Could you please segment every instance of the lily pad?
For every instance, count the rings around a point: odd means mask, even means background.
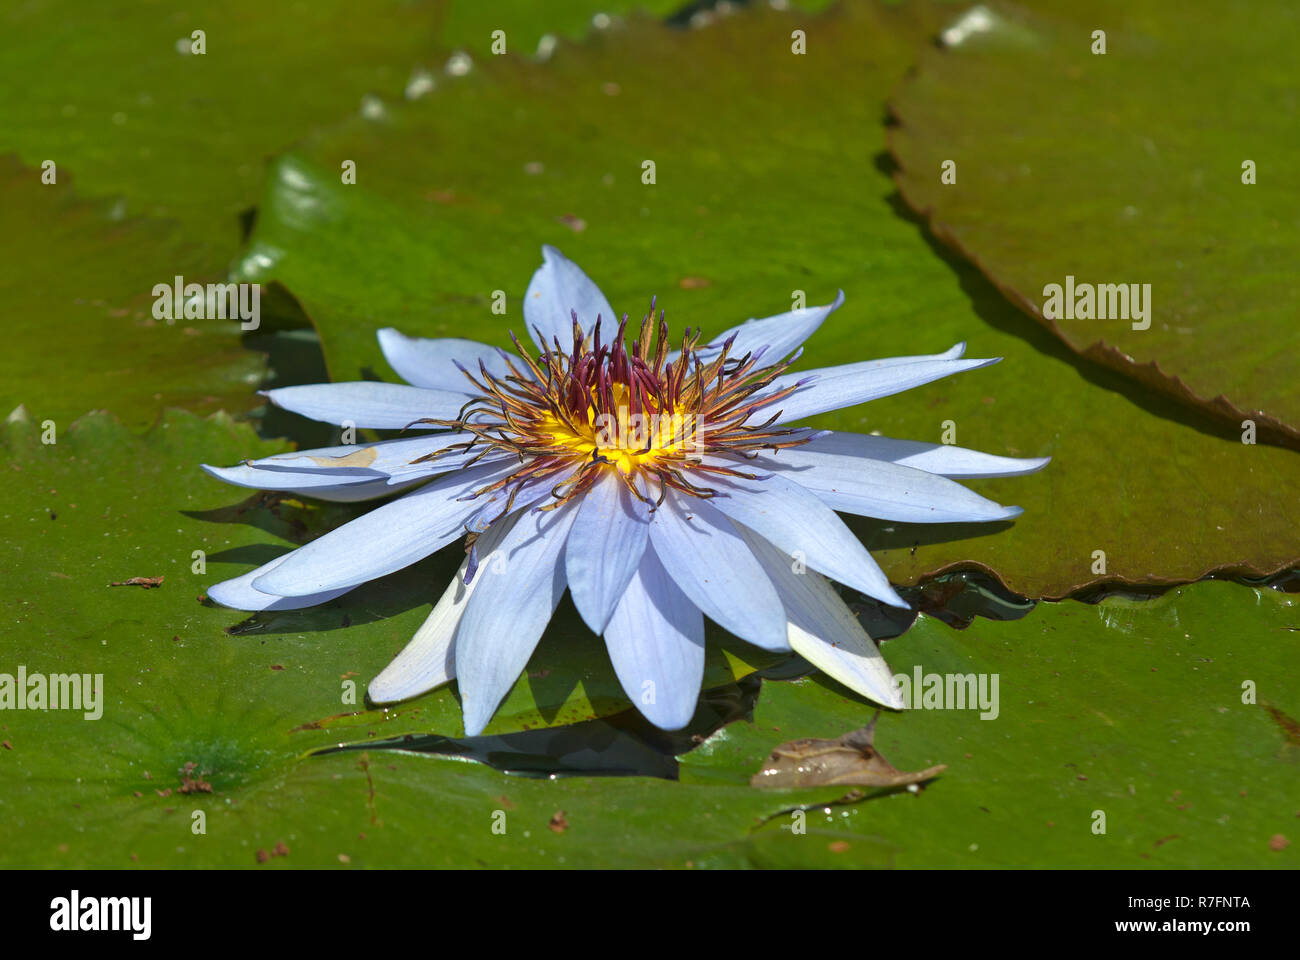
[[[368,7],[364,30],[358,30],[356,6],[339,0],[278,8],[250,0],[190,3],[181,9],[167,3],[82,3],[42,0],[7,6],[0,16],[0,29],[9,40],[0,59],[0,148],[16,149],[30,166],[52,159],[60,169],[74,172],[92,195],[122,195],[124,212],[176,218],[192,237],[209,240],[221,258],[230,255],[239,239],[239,214],[255,202],[263,176],[263,158],[318,125],[360,109],[365,94],[401,95],[412,69],[435,54],[436,4],[388,2]]]
[[[892,103],[902,122],[891,137],[903,193],[912,207],[927,213],[937,234],[979,264],[1008,297],[1081,354],[1232,422],[1255,420],[1263,438],[1300,446],[1300,352],[1294,322],[1300,299],[1293,281],[1300,201],[1292,160],[1300,148],[1293,38],[1300,29],[1300,10],[1283,0],[1267,0],[1226,11],[1208,0],[1178,4],[989,4],[959,23],[946,46],[931,48]],[[1105,284],[1149,284],[1148,315],[1141,317],[1119,299],[1131,289],[1085,290]],[[1052,284],[1065,288],[1068,276],[1079,290],[1069,303],[1049,303]],[[941,182],[942,165],[955,162],[955,184]]]
[[[359,113],[382,125],[388,106],[457,82],[501,43],[511,54],[550,56],[557,38],[577,39],[601,27],[618,30],[633,11],[662,17],[680,6],[673,0],[589,0],[545,5],[523,0],[487,4],[466,0],[382,0],[361,10],[344,0],[278,7],[253,0],[197,0],[180,8],[159,1],[80,3],[69,0],[40,0],[6,7],[0,14],[0,32],[12,40],[0,53],[0,151],[15,149],[29,166],[53,159],[60,169],[75,173],[91,196],[121,196],[121,212],[176,218],[193,239],[209,241],[221,259],[235,252],[241,217],[258,200],[265,159],[319,126]]]
[[[1295,597],[1224,583],[1195,584],[1155,601],[1043,604],[1026,618],[955,631],[923,616],[909,633],[884,645],[896,671],[999,674],[998,717],[982,721],[975,710],[921,710],[880,717],[875,744],[900,770],[948,765],[920,794],[855,794],[848,786],[756,791],[748,779],[774,747],[793,739],[833,738],[863,725],[875,711],[859,697],[814,677],[795,682],[763,681],[752,720],[738,719],[680,758],[676,782],[659,778],[518,779],[480,764],[380,747],[403,734],[459,734],[459,710],[447,689],[390,712],[346,703],[347,681],[381,666],[425,612],[400,609],[403,585],[392,577],[283,628],[225,630],[233,614],[197,601],[209,579],[340,519],[334,512],[256,498],[233,505],[229,490],[197,474],[192,465],[201,455],[269,454],[280,448],[225,418],[175,413],[142,437],[101,414],[85,417],[49,446],[29,419],[13,418],[4,426],[4,523],[23,534],[6,538],[4,599],[13,621],[0,640],[0,673],[99,675],[102,710],[7,710],[0,718],[1,814],[12,830],[1,857],[8,865],[111,866],[652,866],[1096,864],[1134,865],[1294,865],[1294,847],[1272,852],[1266,841],[1292,824],[1297,753],[1290,721],[1300,710],[1292,686],[1279,681],[1294,656]],[[528,672],[554,669],[555,698],[528,676],[503,708],[516,731],[532,717],[521,705],[527,694],[543,720],[568,720],[575,676],[586,686],[605,666],[595,641],[560,661],[546,660],[547,638]],[[156,588],[108,585],[138,576],[163,579]],[[320,755],[314,752],[342,738],[363,749]],[[207,576],[194,573],[194,549],[209,551]],[[418,571],[423,581],[456,559],[444,557]],[[1097,809],[1108,814],[1104,837],[1090,830]],[[804,813],[806,833],[791,832],[795,810]],[[1242,701],[1247,680],[1256,684],[1254,704]],[[339,712],[352,714],[340,724],[318,721]]]
[[[6,708],[0,716],[0,762],[7,764],[0,812],[25,838],[3,854],[8,863],[112,864],[184,862],[176,848],[209,862],[252,865],[255,851],[295,834],[303,810],[316,825],[349,824],[329,842],[355,835],[330,780],[338,771],[356,772],[357,757],[306,757],[324,746],[435,731],[452,737],[461,733],[461,712],[453,688],[444,688],[390,710],[366,709],[364,685],[406,643],[459,563],[449,552],[319,608],[239,621],[239,614],[203,602],[203,587],[346,520],[348,510],[254,495],[246,499],[196,469],[203,458],[269,455],[285,448],[220,414],[207,419],[171,410],[151,431],[138,436],[107,414],[87,414],[47,445],[40,424],[20,412],[3,423],[4,570],[3,601],[12,614],[0,644],[0,687],[22,674],[51,689],[78,674],[76,709]],[[564,611],[496,716],[488,734],[557,726],[630,709],[598,639],[586,632],[575,612]],[[733,641],[731,650],[712,646],[704,683],[715,687],[747,676],[765,655]],[[220,843],[202,846],[202,835],[189,833],[193,809],[234,816]],[[412,863],[432,855],[427,847],[408,850],[391,862]],[[776,802],[757,800],[734,813],[739,822]]]
[[[784,312],[800,290],[810,303],[829,302],[840,287],[849,298],[806,345],[801,369],[875,357],[937,352],[965,340],[972,356],[1004,356],[1000,365],[813,420],[820,426],[934,442],[945,439],[1000,455],[1055,457],[1040,475],[971,483],[979,493],[1026,508],[1014,525],[857,526],[895,583],[909,583],[962,567],[983,568],[1022,596],[1057,597],[1106,582],[1165,583],[1194,580],[1210,572],[1265,575],[1296,564],[1300,503],[1276,493],[1297,483],[1300,461],[1292,451],[1242,443],[1241,433],[1078,356],[1012,306],[974,268],[929,240],[894,193],[882,122],[885,97],[947,14],[944,8],[847,3],[820,17],[757,9],[687,33],[644,22],[592,37],[590,43],[542,66],[511,57],[493,58],[459,84],[394,112],[383,126],[354,121],[322,134],[276,163],[249,250],[235,273],[242,280],[280,280],[300,301],[319,331],[329,372],[334,379],[396,378],[379,353],[375,330],[393,325],[409,335],[470,337],[508,347],[508,331],[522,332],[520,299],[546,241],[585,267],[619,310],[638,314],[656,293],[671,322],[717,333],[741,320]],[[808,54],[791,52],[792,23],[805,32]],[[340,172],[345,161],[356,163],[357,183],[344,185]],[[655,183],[642,182],[652,160]]]
[[[874,746],[905,770],[943,763],[948,767],[916,795],[902,791],[862,802],[807,808],[803,836],[791,831],[797,820],[790,813],[771,819],[745,842],[752,847],[771,832],[825,866],[867,853],[899,867],[1288,867],[1296,867],[1297,786],[1300,782],[1300,692],[1289,678],[1295,655],[1300,598],[1273,590],[1211,581],[1173,589],[1159,598],[1111,597],[1095,605],[1072,601],[1039,604],[1033,614],[1013,622],[979,621],[959,632],[923,614],[909,632],[881,647],[896,674],[908,677],[911,710],[879,718]],[[795,683],[764,683],[752,725],[733,724],[682,762],[682,782],[714,782],[788,737],[833,737],[869,716],[853,695],[815,676]],[[1268,841],[1279,833],[1293,843],[1275,851]],[[936,683],[953,693],[927,700]]]
[[[78,199],[67,176],[43,185],[41,170],[22,166],[12,157],[0,157],[0,232],[22,241],[9,244],[0,278],[0,309],[7,334],[6,348],[0,352],[0,414],[24,403],[37,420],[51,420],[60,429],[90,407],[110,406],[130,427],[141,428],[154,420],[165,406],[180,406],[206,413],[222,408],[238,413],[258,404],[254,391],[264,378],[264,358],[241,347],[239,321],[211,319],[180,319],[173,323],[154,318],[152,289],[156,283],[172,284],[177,273],[190,282],[220,281],[220,274],[205,268],[202,253],[182,238],[176,224],[144,218],[110,220],[102,205]]]
[[[579,41],[594,31],[620,29],[628,15],[664,17],[687,5],[676,0],[569,0],[561,4],[539,4],[531,0],[497,0],[489,4],[465,0],[450,0],[442,3],[438,23],[438,40],[443,47],[462,50],[476,60],[504,54],[527,55],[542,61],[554,56],[559,40]]]

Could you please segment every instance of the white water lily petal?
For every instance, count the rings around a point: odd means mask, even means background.
[[[371,479],[296,471],[259,470],[245,466],[222,468],[200,465],[208,474],[225,482],[247,488],[281,492],[333,502],[357,502],[389,496],[408,488],[421,480],[419,476],[396,482],[384,475]]]
[[[652,548],[646,550],[603,635],[610,658],[624,691],[644,716],[661,729],[676,730],[686,726],[694,715],[703,676],[705,656],[703,615],[672,580]]]
[[[388,485],[388,476],[376,472],[345,470],[334,473],[315,473],[303,470],[297,471],[262,470],[246,465],[224,468],[201,464],[201,469],[211,476],[230,484],[251,489],[286,492],[336,502],[353,502],[391,494],[400,488]]]
[[[710,501],[725,515],[755,531],[790,556],[801,556],[809,567],[890,605],[907,608],[908,604],[896,593],[877,564],[840,518],[811,491],[777,473],[762,480],[750,480],[728,477],[709,477],[708,484],[722,493]],[[721,462],[731,467],[735,464],[721,458],[705,458],[706,463]]]
[[[706,501],[671,492],[652,516],[650,535],[655,552],[676,584],[709,618],[740,638],[769,650],[787,650],[784,611],[777,593],[733,525]]]
[[[597,285],[574,263],[552,246],[547,245],[542,248],[544,263],[534,274],[525,293],[523,312],[529,334],[540,349],[553,349],[554,340],[558,340],[563,352],[568,352],[573,342],[572,312],[576,311],[583,333],[591,333],[598,316],[602,321],[606,340],[611,337],[620,319]]]
[[[834,301],[827,305],[801,308],[782,314],[761,319],[751,319],[712,338],[708,345],[697,350],[697,354],[705,364],[716,358],[726,340],[734,335],[735,339],[728,356],[739,359],[747,354],[765,350],[755,366],[757,370],[780,362],[800,347],[844,301],[844,291],[839,291]]]
[[[408,336],[393,328],[383,328],[378,331],[378,339],[385,358],[396,373],[409,384],[419,387],[477,396],[478,391],[458,367],[457,362],[466,369],[481,383],[480,362],[494,377],[510,376],[509,366],[499,349],[476,341],[457,338],[420,338]]]
[[[878,360],[783,374],[775,379],[766,394],[806,381],[795,393],[779,401],[773,401],[759,413],[756,422],[780,411],[773,424],[783,424],[817,414],[859,404],[913,388],[947,376],[997,363],[1001,358],[977,359],[935,359],[896,358],[889,360]]]
[[[292,555],[290,551],[241,576],[215,584],[206,591],[207,597],[222,606],[244,611],[271,611],[299,609],[327,602],[353,589],[355,585],[303,596],[285,597],[266,593],[253,586],[254,581],[277,567]]]
[[[459,466],[463,458],[458,454],[449,454],[434,463],[411,465],[413,461],[426,455],[472,439],[472,435],[460,432],[437,432],[371,443],[357,443],[285,453],[247,461],[241,465],[264,471],[302,471],[314,473],[354,474],[360,478],[372,478],[377,474],[386,476],[410,473],[417,467],[423,472],[432,473]],[[447,467],[444,459],[452,465]]]
[[[475,441],[472,433],[448,431],[435,433],[422,433],[396,440],[382,440],[376,444],[357,444],[321,447],[317,450],[303,450],[293,454],[280,454],[258,460],[250,460],[243,466],[254,467],[260,471],[355,472],[357,476],[369,476],[378,473],[387,477],[388,484],[407,484],[425,477],[451,472],[467,465],[482,466],[504,459],[508,456],[493,450],[487,456],[481,440],[468,449],[449,449]],[[246,476],[248,487],[256,487],[259,477],[249,472]],[[438,454],[432,459],[424,459],[430,454]]]
[[[993,478],[1020,476],[1034,473],[1046,466],[1052,458],[1014,458],[994,455],[947,444],[938,444],[838,431],[823,431],[796,449],[807,454],[816,453],[888,461],[952,479]]]
[[[451,420],[456,418],[468,399],[464,394],[441,390],[430,390],[408,385],[366,381],[355,381],[279,388],[260,392],[276,405],[312,419],[340,426],[349,424],[359,428],[432,430],[436,426],[414,422],[424,418]]]
[[[461,468],[471,461],[485,464],[503,460],[501,453],[478,459],[484,449],[481,443],[469,450],[446,450],[473,439],[470,434],[456,432],[429,434],[368,444],[342,445],[271,456],[224,468],[203,464],[204,471],[222,481],[251,489],[285,491],[332,501],[349,502],[391,495],[423,479]],[[445,450],[433,460],[422,460],[427,455]]]
[[[620,599],[637,569],[647,545],[649,530],[649,509],[645,503],[633,496],[613,472],[606,472],[584,496],[566,550],[564,559],[569,587],[575,606],[586,623],[596,635],[603,633]]]
[[[254,585],[262,591],[283,596],[301,596],[368,581],[406,567],[464,535],[464,522],[484,507],[478,500],[461,500],[478,488],[510,474],[515,465],[507,461],[449,474],[353,520],[292,552],[282,565],[262,576]]]
[[[828,580],[811,569],[795,574],[788,556],[753,531],[743,527],[737,527],[777,589],[787,612],[789,641],[793,650],[823,672],[861,695],[890,708],[903,709],[904,703],[892,673],[876,645]]]
[[[458,626],[471,596],[483,579],[483,569],[492,569],[496,551],[505,535],[513,528],[522,510],[490,526],[475,542],[478,570],[467,585],[464,580],[470,561],[466,559],[427,618],[403,650],[369,685],[368,694],[373,703],[389,703],[413,698],[448,682],[455,677],[454,640]]]
[[[800,446],[777,451],[752,460],[734,462],[735,468],[756,471],[772,470],[815,493],[822,502],[837,511],[889,520],[918,523],[983,522],[1014,519],[1024,511],[1018,507],[1004,507],[947,478],[887,461],[822,452]]]
[[[455,656],[466,735],[475,736],[481,733],[503,698],[518,679],[566,588],[563,564],[557,562],[578,511],[572,503],[552,511],[526,511],[497,548],[502,561],[479,568],[474,579],[482,578],[463,615],[455,638]]]

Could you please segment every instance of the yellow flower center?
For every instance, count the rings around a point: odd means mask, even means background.
[[[550,414],[543,418],[540,432],[548,433],[551,444],[561,450],[570,451],[583,459],[607,463],[626,476],[639,466],[652,465],[663,460],[680,460],[697,447],[695,414],[676,408],[663,412],[651,405],[644,411],[633,414],[629,399],[629,389],[621,383],[612,386],[615,403],[614,413],[599,413],[594,402],[587,410],[587,423],[574,421],[571,425]]]
[[[700,357],[698,332],[687,331],[673,360],[669,360],[668,326],[661,312],[656,325],[652,306],[630,346],[625,341],[626,317],[611,342],[602,342],[599,319],[588,336],[574,318],[572,351],[544,348],[535,359],[515,340],[519,360],[507,358],[507,375],[463,371],[477,393],[455,420],[429,419],[418,421],[467,433],[471,437],[416,460],[433,460],[442,455],[482,450],[476,458],[503,451],[518,459],[517,470],[474,491],[474,497],[509,488],[502,514],[510,510],[520,489],[549,484],[552,499],[543,509],[554,509],[587,492],[601,476],[618,475],[632,495],[655,508],[670,490],[704,499],[717,493],[705,483],[714,476],[754,477],[725,463],[706,462],[706,454],[727,453],[740,458],[807,442],[807,431],[774,426],[781,401],[803,385],[798,382],[770,389],[794,359],[759,368],[757,355],[730,356],[734,336]]]

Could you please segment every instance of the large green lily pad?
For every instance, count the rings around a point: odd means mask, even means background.
[[[902,168],[898,182],[911,207],[927,212],[937,233],[977,262],[1009,297],[1082,354],[1237,424],[1250,417],[1270,440],[1300,444],[1300,358],[1294,320],[1300,304],[1293,278],[1300,223],[1300,193],[1292,162],[1300,146],[1293,38],[1300,29],[1300,10],[1283,0],[1233,6],[1199,0],[1180,4],[992,4],[982,12],[985,28],[946,48],[932,47],[893,102],[901,122],[891,141]],[[1110,308],[1064,312],[1048,305],[1048,284],[1066,285],[1068,275],[1078,284],[1150,284],[1150,314],[1145,319]],[[956,162],[956,184],[941,183],[943,162]]]
[[[357,757],[302,760],[309,751],[343,743],[429,732],[461,736],[460,708],[454,688],[445,688],[389,710],[365,709],[364,686],[410,638],[459,563],[454,549],[316,609],[250,617],[201,602],[204,588],[342,522],[350,513],[335,507],[247,496],[200,473],[198,462],[267,455],[285,447],[220,414],[208,419],[171,410],[151,431],[139,436],[107,414],[86,415],[45,445],[40,424],[20,413],[3,423],[4,603],[11,619],[0,641],[0,674],[102,674],[101,716],[87,720],[84,710],[6,710],[0,717],[0,761],[6,764],[0,812],[24,839],[6,848],[6,862],[125,865],[134,853],[142,864],[186,863],[177,847],[203,862],[252,865],[254,852],[302,831],[350,823],[351,813],[328,784],[337,771],[354,771]],[[553,728],[629,710],[599,640],[585,631],[575,613],[565,608],[486,733]],[[704,681],[711,687],[734,682],[771,658],[733,640],[729,648],[712,647]],[[201,853],[187,817],[194,808],[235,817],[222,840]],[[778,803],[753,797],[728,816],[739,824]],[[216,792],[179,794],[186,764]],[[392,862],[417,863],[434,855],[427,844],[416,845]],[[352,837],[351,826],[329,833],[331,844]],[[196,572],[194,551],[204,551],[205,573]],[[392,849],[407,846],[420,832],[393,841]],[[155,587],[128,582],[162,578]]]
[[[362,715],[364,686],[408,641],[454,574],[462,557],[453,549],[315,608],[248,615],[215,606],[202,597],[206,585],[237,575],[333,528],[373,504],[343,506],[254,494],[218,482],[198,471],[199,462],[265,455],[287,448],[282,441],[263,441],[222,413],[206,420],[174,410],[147,434],[134,436],[109,414],[87,414],[51,444],[41,443],[42,428],[21,410],[5,423],[8,523],[17,534],[9,542],[7,590],[28,610],[17,621],[30,648],[63,649],[67,636],[98,637],[130,622],[149,645],[159,638],[225,650],[224,656],[245,656],[270,643],[299,642],[305,657],[320,656],[356,680],[355,710],[346,710],[341,691],[314,702],[298,704],[293,723],[327,731],[325,745],[338,739],[339,733],[384,718],[387,736],[408,732],[392,725],[394,717],[420,714],[449,734],[460,733],[460,704],[446,688],[392,710]],[[572,723],[626,710],[628,705],[599,640],[589,633],[567,603],[555,618],[547,639],[487,730],[487,734]],[[773,656],[734,641],[732,650],[714,649],[705,668],[707,686],[734,681],[773,661]],[[108,587],[110,583],[163,576],[161,587]],[[306,670],[319,681],[318,667],[285,661],[285,670]],[[55,608],[63,604],[57,621],[37,612]],[[203,552],[204,572],[196,571],[195,550]],[[177,632],[179,622],[194,631],[193,637]]]
[[[344,702],[344,683],[377,670],[416,625],[425,608],[401,609],[417,585],[395,577],[292,623],[224,631],[238,616],[197,602],[203,584],[339,519],[328,510],[232,499],[230,491],[193,471],[199,457],[278,450],[227,418],[175,413],[141,437],[101,414],[84,418],[53,445],[40,444],[38,425],[17,417],[4,425],[6,528],[5,601],[13,619],[0,642],[0,672],[103,674],[103,715],[89,720],[79,711],[7,711],[0,719],[0,761],[5,767],[0,813],[12,830],[2,858],[11,865],[108,866],[624,865],[665,866],[1097,864],[1114,865],[1294,865],[1294,847],[1272,850],[1292,827],[1297,765],[1295,690],[1279,681],[1294,656],[1295,599],[1272,591],[1207,581],[1152,601],[1044,604],[1023,620],[955,631],[927,618],[884,648],[896,671],[999,674],[998,717],[982,721],[975,710],[920,710],[880,718],[876,745],[900,770],[949,765],[919,796],[873,793],[855,802],[843,786],[760,792],[748,780],[775,744],[803,737],[833,737],[867,722],[875,711],[858,697],[814,677],[793,683],[763,681],[752,720],[738,719],[681,758],[678,779],[520,779],[479,764],[379,747],[402,734],[460,735],[455,698],[445,690],[389,712]],[[548,637],[493,727],[498,733],[581,718],[575,711],[608,669],[596,642],[567,651],[564,628]],[[158,588],[107,585],[134,576],[161,576]],[[416,569],[424,579],[457,559],[452,552]],[[210,551],[207,577],[191,570],[193,549]],[[1107,834],[1093,835],[1094,810],[1107,813]],[[339,741],[362,750],[312,754]],[[792,833],[795,809],[803,810],[807,833]],[[1242,702],[1242,683],[1254,682],[1256,703]],[[714,659],[709,683],[728,679]]]
[[[221,281],[195,246],[182,238],[176,224],[144,218],[110,219],[102,205],[78,199],[66,173],[52,183],[42,183],[42,170],[22,166],[12,157],[0,157],[0,231],[11,239],[0,275],[0,313],[7,335],[6,348],[0,352],[0,412],[6,414],[21,403],[39,420],[53,420],[57,430],[90,407],[110,407],[128,424],[139,429],[154,420],[165,406],[181,406],[201,412],[247,410],[258,404],[254,392],[264,377],[264,358],[241,347],[239,320],[178,319],[171,323],[154,317],[153,287],[159,283],[173,284],[175,274],[194,284]]]
[[[806,844],[821,856],[836,841],[871,850],[882,842],[895,849],[890,862],[898,867],[997,867],[1050,864],[1054,867],[1296,867],[1300,808],[1300,690],[1288,680],[1297,652],[1298,597],[1268,589],[1210,581],[1177,588],[1153,599],[1109,598],[1094,606],[1076,601],[1041,603],[1031,615],[1013,622],[980,621],[960,632],[923,615],[909,632],[881,647],[896,675],[998,677],[997,717],[981,719],[981,709],[917,709],[880,718],[875,743],[884,755],[909,770],[945,762],[949,768],[917,797],[906,793],[808,812],[806,837],[791,835],[792,817],[775,818],[763,829]],[[682,779],[709,778],[760,756],[773,735],[834,737],[853,695],[812,678],[793,684],[764,683],[753,726],[732,724],[711,751],[684,757]]]
[[[361,112],[381,123],[387,104],[424,96],[441,85],[454,85],[478,61],[491,57],[495,31],[502,31],[508,52],[533,56],[554,51],[556,36],[578,40],[598,23],[617,30],[632,9],[663,16],[677,7],[673,0],[584,0],[556,5],[515,0],[486,4],[463,0],[383,0],[364,9],[343,0],[272,6],[256,0],[197,0],[182,7],[157,0],[114,0],[95,4],[70,0],[36,0],[0,10],[0,32],[11,40],[0,52],[0,151],[15,149],[31,167],[48,160],[77,175],[91,196],[121,195],[124,211],[179,219],[192,239],[209,241],[217,257],[230,256],[239,238],[239,217],[258,200],[265,159],[321,125]],[[194,53],[200,29],[205,53]]]
[[[758,10],[685,34],[647,23],[606,34],[544,65],[497,57],[459,84],[392,114],[385,125],[351,122],[278,161],[239,278],[281,281],[298,297],[318,330],[333,378],[394,377],[380,355],[374,331],[390,325],[419,336],[468,336],[508,346],[507,330],[522,332],[519,299],[547,241],[584,266],[619,309],[635,313],[656,293],[672,321],[717,332],[742,319],[783,312],[797,289],[819,304],[843,287],[849,300],[807,345],[801,366],[809,368],[863,358],[935,352],[966,339],[972,356],[1005,356],[1000,365],[815,420],[829,427],[939,442],[951,422],[957,444],[1000,454],[1055,457],[1048,469],[1033,477],[973,483],[980,492],[1027,510],[1014,525],[858,527],[895,582],[907,583],[961,566],[985,569],[1025,596],[1058,597],[1103,582],[1168,583],[1196,579],[1210,571],[1265,575],[1296,563],[1300,504],[1275,492],[1295,485],[1300,461],[1292,451],[1242,443],[1240,433],[1079,357],[1011,306],[974,268],[939,249],[907,215],[892,186],[881,121],[885,97],[946,13],[940,8],[847,3],[821,18]],[[806,32],[807,55],[791,53],[791,22]],[[356,163],[357,183],[343,184],[340,171],[348,159]],[[506,314],[491,312],[496,290],[506,293]],[[646,160],[655,161],[655,184],[641,182]]]

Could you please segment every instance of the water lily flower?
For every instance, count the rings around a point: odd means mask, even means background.
[[[549,246],[525,293],[524,318],[536,350],[516,342],[514,353],[464,339],[416,339],[387,328],[378,332],[383,354],[407,384],[356,381],[266,390],[272,404],[326,423],[406,432],[400,439],[277,455],[207,472],[236,485],[338,501],[401,495],[302,547],[207,591],[215,602],[242,610],[285,610],[323,603],[465,538],[468,552],[461,569],[407,647],[368,686],[373,703],[401,701],[457,679],[467,735],[479,734],[522,672],[566,588],[585,623],[602,638],[626,694],[650,721],[677,730],[691,721],[703,676],[705,616],[741,639],[771,651],[795,651],[825,673],[873,701],[896,709],[904,706],[884,658],[830,582],[837,581],[888,605],[907,606],[836,511],[904,522],[1008,521],[1021,513],[973,493],[952,478],[1019,476],[1040,469],[1048,460],[1003,458],[952,446],[793,426],[796,421],[899,392],[997,361],[963,358],[964,343],[941,354],[864,361],[791,373],[802,345],[844,300],[738,324],[706,342],[688,330],[675,345],[655,308],[631,331],[583,270]]]

